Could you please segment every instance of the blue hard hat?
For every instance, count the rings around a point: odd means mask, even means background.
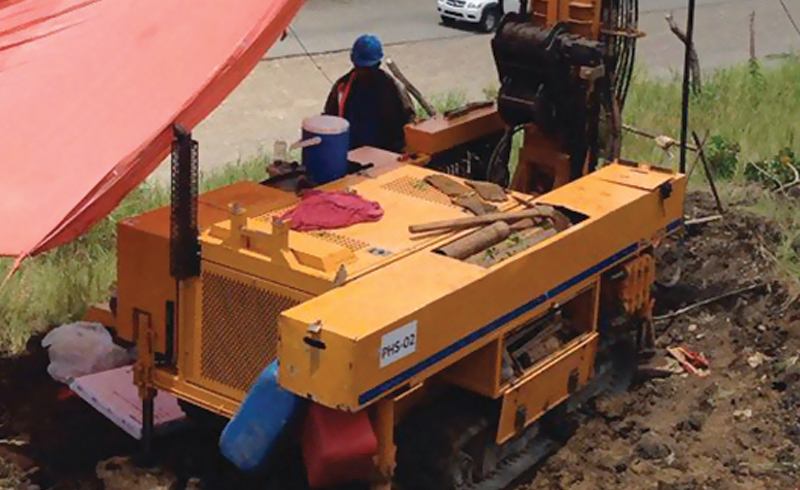
[[[376,66],[383,60],[383,50],[381,41],[376,35],[366,34],[359,37],[355,42],[351,51],[351,60],[356,67],[371,67]]]

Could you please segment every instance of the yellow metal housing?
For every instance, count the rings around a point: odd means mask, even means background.
[[[436,238],[436,243],[421,243],[412,253],[287,311],[281,317],[281,383],[290,390],[328,406],[356,411],[394,392],[432,376],[527,321],[546,312],[554,303],[562,302],[596,280],[601,273],[640,252],[667,229],[677,227],[681,220],[684,179],[662,171],[614,164],[535,200],[586,215],[585,221],[509,259],[487,269],[432,253],[437,244],[453,239],[453,235]],[[394,331],[415,332],[413,351],[389,364],[381,362],[382,350]],[[311,326],[316,326],[315,339],[326,347],[318,349],[306,342]],[[432,211],[424,221],[441,219]],[[584,367],[582,381],[588,376]]]
[[[434,171],[398,161],[398,155],[374,149],[351,151],[350,159],[376,165],[367,172],[329,184],[324,189],[348,189],[382,204],[384,219],[337,230],[298,233],[275,221],[300,200],[294,194],[254,184],[238,184],[200,197],[202,275],[179,284],[169,277],[169,210],[158,210],[120,224],[120,304],[116,324],[125,338],[136,339],[134,312],[146,313],[156,361],[149,383],[224,416],[231,416],[262,369],[275,358],[280,358],[280,384],[294,393],[333,408],[357,412],[382,400],[396,400],[398,415],[426,398],[425,383],[433,378],[499,400],[502,408],[497,441],[508,439],[591,378],[596,347],[600,276],[618,264],[629,263],[680,223],[685,177],[637,165],[614,164],[534,200],[575,217],[576,225],[488,268],[434,253],[436,249],[471,232],[461,231],[415,236],[408,231],[410,225],[469,216],[423,180]],[[507,336],[550,312],[556,304],[574,311],[582,332],[566,346],[510,380],[501,370]],[[498,206],[503,211],[523,209],[517,200],[509,198]],[[625,290],[641,304],[643,281]]]

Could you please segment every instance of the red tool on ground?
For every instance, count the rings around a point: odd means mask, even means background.
[[[709,375],[709,362],[704,354],[692,351],[682,346],[667,348],[667,352],[679,362],[686,371],[701,377],[705,377]]]

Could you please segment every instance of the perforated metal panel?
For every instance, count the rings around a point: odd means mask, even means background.
[[[310,235],[328,242],[336,244],[346,248],[353,252],[355,252],[371,246],[371,244],[362,240],[350,237],[331,231],[320,230],[322,231],[316,231],[304,232]],[[269,222],[275,217],[281,216],[294,209],[294,206],[289,206],[266,213],[255,218],[257,220]]]
[[[202,286],[201,373],[203,377],[241,391],[248,390],[263,368],[275,359],[277,354],[278,335],[277,320],[281,312],[298,304],[297,300],[212,272],[204,271],[202,275]]]
[[[388,190],[426,201],[450,206],[454,207],[451,202],[449,197],[432,186],[425,181],[408,176],[403,176],[388,183],[381,186],[384,189]]]
[[[317,238],[339,245],[348,249],[353,252],[361,250],[371,246],[367,242],[350,237],[327,231],[313,231],[308,233]]]

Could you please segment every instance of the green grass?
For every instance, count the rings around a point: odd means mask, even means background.
[[[127,217],[167,204],[169,197],[168,187],[148,181],[133,192],[113,213],[76,241],[25,262],[22,269],[0,291],[0,348],[12,351],[19,350],[33,332],[79,318],[89,304],[106,301],[116,279],[115,249],[116,224]],[[800,128],[796,120],[800,110],[800,63],[795,56],[766,67],[740,66],[716,72],[706,77],[703,94],[693,97],[691,127],[702,135],[707,132],[725,145],[740,148],[733,160],[736,170],[732,181],[722,183],[724,195],[730,196],[743,191],[739,183],[745,176],[744,166],[748,160],[768,161],[785,148],[797,148],[795,139]],[[678,80],[653,80],[640,71],[635,79],[624,115],[627,123],[650,132],[679,138],[680,118],[680,84]],[[800,236],[800,214],[797,206],[769,193],[764,193],[752,210],[776,222],[783,232],[784,240],[772,251],[779,266],[789,274],[800,275],[800,266],[791,245]],[[259,157],[250,160],[237,162],[201,177],[201,189],[208,190],[246,179],[255,180],[263,178],[268,158]],[[662,162],[663,153],[649,140],[626,134],[624,141],[623,157],[657,163]],[[468,101],[464,93],[457,91],[433,97],[431,102],[441,111],[458,108]],[[0,259],[0,277],[4,277],[11,265],[11,259]],[[693,178],[696,186],[702,174],[698,171]],[[486,96],[496,93],[496,88],[488,88]]]
[[[724,202],[740,201],[745,195],[755,202],[748,210],[773,222],[781,234],[780,244],[764,244],[770,248],[763,251],[773,259],[778,273],[785,278],[793,291],[800,291],[800,259],[792,246],[800,236],[800,206],[793,200],[773,191],[775,183],[759,174],[751,163],[755,163],[785,183],[793,179],[785,164],[799,167],[796,155],[800,133],[800,59],[796,56],[788,56],[780,61],[767,64],[745,64],[707,74],[704,80],[702,94],[692,96],[690,112],[690,130],[695,130],[702,139],[707,134],[706,150]],[[681,82],[677,77],[670,80],[650,79],[641,71],[636,74],[624,113],[625,123],[656,135],[666,135],[678,140],[680,135],[681,101]],[[678,149],[673,149],[670,158],[649,139],[626,134],[623,140],[623,157],[678,168]],[[708,189],[699,166],[692,176],[689,189]],[[754,180],[763,183],[767,190],[750,182]],[[695,157],[690,152],[689,163],[691,168]]]
[[[741,150],[739,156],[742,161],[768,159],[786,147],[795,148],[800,134],[798,116],[800,112],[800,59],[793,56],[769,65],[740,65],[707,74],[704,80],[702,94],[692,97],[690,113],[690,129],[696,131],[701,138],[707,133],[738,144]],[[679,140],[681,111],[681,84],[678,79],[662,80],[648,78],[646,72],[640,71],[636,73],[624,112],[625,123],[658,135],[663,134]],[[662,161],[663,152],[650,140],[628,134],[624,135],[623,157],[656,163]]]
[[[453,91],[441,94],[433,94],[428,100],[438,114],[441,114],[451,110],[457,109],[462,107],[469,102],[465,92],[458,90]],[[422,107],[416,100],[413,100],[418,118],[426,118],[429,116]]]
[[[149,180],[133,191],[110,216],[101,221],[82,237],[64,246],[25,261],[22,268],[0,291],[0,349],[15,352],[23,347],[32,333],[42,331],[48,327],[79,319],[89,305],[107,301],[116,279],[116,225],[125,218],[169,204],[169,185]],[[263,156],[249,160],[233,163],[213,172],[201,174],[201,190],[211,190],[237,181],[264,179],[268,158]],[[5,277],[12,264],[12,259],[0,259],[0,281]]]
[[[795,201],[784,199],[771,193],[760,193],[754,205],[750,207],[751,211],[774,222],[781,234],[781,241],[769,251],[783,275],[792,279],[796,286],[800,286],[800,258],[793,247],[800,238],[800,208]]]
[[[793,246],[800,242],[800,203],[779,193],[767,191],[757,183],[746,183],[730,179],[718,181],[718,188],[723,206],[732,203],[742,203],[739,208],[766,219],[779,232],[780,236],[777,243],[772,243],[765,237],[758,252],[773,262],[775,274],[788,289],[790,297],[800,297],[800,256]],[[707,184],[699,179],[690,184],[690,188],[698,188],[707,189]]]

